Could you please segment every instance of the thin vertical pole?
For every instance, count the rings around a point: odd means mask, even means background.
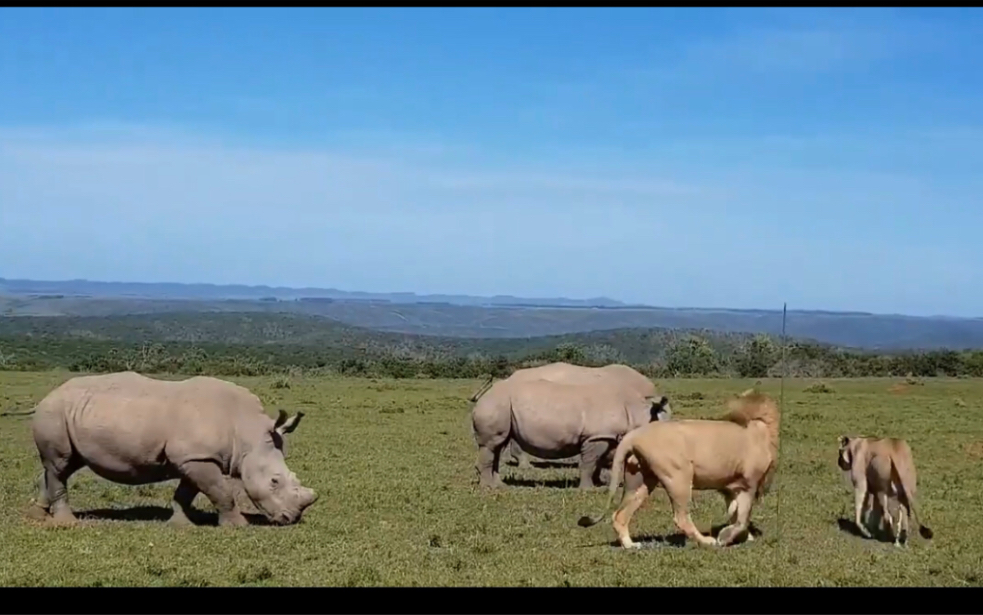
[[[787,301],[783,305],[782,332],[782,349],[779,411],[781,414],[781,419],[779,425],[779,442],[778,451],[779,457],[776,461],[776,474],[779,474],[778,469],[782,459],[781,454],[781,448],[782,442],[781,433],[781,427],[784,422],[785,416],[784,394],[785,384],[785,379],[787,372],[787,340],[786,333]],[[778,537],[780,541],[782,535],[781,510],[781,487],[782,485],[781,476],[776,476],[779,482],[776,492],[776,520],[779,528]]]

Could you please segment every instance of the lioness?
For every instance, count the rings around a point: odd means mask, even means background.
[[[908,515],[913,512],[919,527],[919,532],[923,538],[932,539],[933,531],[920,523],[921,519],[916,502],[916,491],[917,475],[910,447],[904,439],[839,436],[838,465],[842,471],[848,474],[854,488],[855,504],[855,522],[859,531],[869,539],[871,535],[861,519],[867,502],[872,500],[872,508],[877,508],[886,520],[895,538],[895,546],[901,546],[900,537],[903,524],[907,540],[909,532]],[[889,498],[898,501],[898,520],[896,529],[888,507]]]
[[[662,484],[673,506],[675,524],[686,536],[702,545],[728,545],[748,530],[752,505],[769,487],[777,459],[780,414],[777,405],[768,397],[751,389],[727,403],[730,411],[723,420],[678,420],[648,423],[627,433],[617,447],[611,471],[607,509],[611,504],[623,474],[636,471],[642,474],[642,484],[636,489],[625,488],[621,504],[611,517],[622,548],[640,547],[631,540],[628,530],[630,519],[655,487]],[[717,539],[701,534],[687,512],[693,489],[719,491],[727,502],[730,524],[721,531]],[[595,525],[605,516],[603,512],[593,518],[584,515],[577,523],[584,527]]]

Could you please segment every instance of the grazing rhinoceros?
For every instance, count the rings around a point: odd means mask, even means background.
[[[478,449],[477,468],[481,486],[500,487],[499,469],[501,454],[507,442],[514,440],[523,451],[544,459],[562,459],[580,453],[580,488],[588,488],[599,482],[600,460],[611,453],[622,436],[632,429],[654,420],[668,420],[671,416],[671,409],[665,396],[658,399],[643,396],[608,379],[600,378],[591,382],[565,383],[543,380],[503,380],[496,383],[478,400],[472,411],[472,426]]]
[[[562,383],[585,383],[600,380],[607,380],[621,386],[627,391],[633,391],[645,398],[655,399],[657,395],[656,387],[650,379],[627,365],[613,364],[601,367],[584,367],[562,362],[555,362],[546,365],[516,370],[507,380],[516,382],[542,379]],[[529,455],[523,451],[515,440],[510,440],[509,445],[510,461],[520,467],[530,467]],[[487,389],[491,382],[489,381],[469,400],[475,403]],[[601,461],[610,461],[610,454]]]
[[[74,472],[86,466],[106,480],[131,486],[180,479],[173,497],[171,523],[186,526],[194,497],[203,492],[219,511],[219,524],[237,526],[248,523],[235,504],[232,478],[238,480],[251,502],[273,523],[281,525],[295,523],[318,496],[312,489],[304,487],[284,462],[284,436],[295,429],[304,414],[299,412],[289,420],[282,409],[276,422],[265,414],[260,399],[246,388],[211,377],[195,377],[181,381],[163,381],[130,372],[72,378],[51,392],[37,405],[32,422],[33,435],[43,467],[38,504],[56,523],[71,524],[77,521],[67,502],[67,481]]]

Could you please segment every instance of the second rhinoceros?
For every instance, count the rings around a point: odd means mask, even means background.
[[[542,379],[554,382],[574,384],[595,382],[599,380],[605,380],[623,389],[626,393],[633,392],[644,398],[657,400],[657,389],[650,379],[627,365],[619,364],[611,364],[601,367],[585,367],[562,362],[555,362],[545,365],[517,370],[505,380],[515,382],[522,382]],[[513,439],[509,443],[510,461],[520,467],[530,467],[529,455],[521,449],[517,441]],[[489,382],[472,397],[470,401],[477,401],[488,389]],[[671,418],[671,411],[667,411],[665,418]],[[608,460],[609,455],[601,460]]]
[[[249,500],[273,523],[282,525],[299,522],[303,511],[316,501],[317,493],[302,485],[285,463],[283,452],[284,436],[296,429],[303,413],[288,418],[282,409],[277,421],[265,414],[260,399],[244,387],[211,377],[195,377],[181,381],[157,380],[132,372],[71,378],[46,396],[36,407],[31,427],[43,468],[37,505],[57,523],[71,524],[77,521],[68,504],[67,483],[72,474],[85,466],[106,480],[131,486],[180,479],[173,497],[171,522],[178,525],[190,524],[188,517],[195,495],[203,492],[218,510],[219,524],[238,526],[248,523],[235,503],[232,479],[238,479]]]
[[[501,454],[511,439],[526,453],[545,459],[563,459],[580,453],[580,488],[587,488],[600,482],[600,461],[614,449],[621,437],[631,430],[654,420],[666,420],[672,417],[668,397],[646,397],[607,378],[596,378],[591,381],[572,383],[555,382],[543,379],[519,380],[506,379],[493,384],[478,400],[472,411],[472,427],[478,450],[476,467],[481,486],[497,487],[502,484],[499,474]]]

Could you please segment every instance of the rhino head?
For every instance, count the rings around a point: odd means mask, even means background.
[[[319,496],[311,489],[303,486],[297,477],[286,465],[284,453],[284,436],[295,430],[304,414],[300,412],[288,419],[286,411],[281,410],[275,422],[268,417],[264,417],[268,422],[266,428],[259,432],[256,440],[248,443],[248,450],[240,462],[240,474],[244,490],[251,501],[270,521],[279,525],[293,524],[299,521],[304,510],[315,502]]]

